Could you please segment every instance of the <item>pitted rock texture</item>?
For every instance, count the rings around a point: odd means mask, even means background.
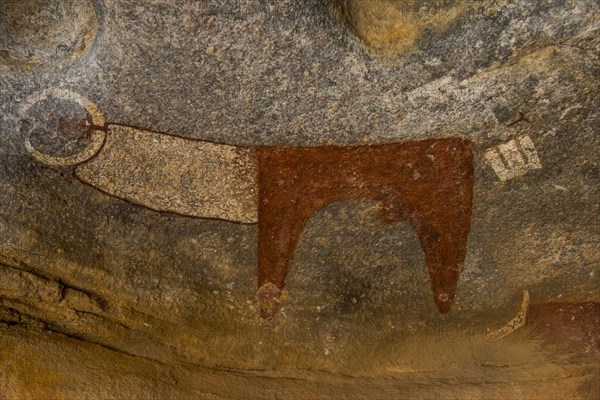
[[[22,71],[34,71],[43,72],[54,71],[71,64],[87,52],[94,42],[98,29],[100,17],[92,1],[73,1],[63,2],[56,0],[41,1],[37,0],[5,0],[0,5],[0,59],[4,64]]]

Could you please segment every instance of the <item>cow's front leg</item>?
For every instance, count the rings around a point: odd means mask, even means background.
[[[290,193],[290,188],[279,187],[275,185],[264,185],[270,187],[262,187],[259,210],[258,283],[258,294],[261,317],[271,319],[279,309],[279,300],[293,257],[297,244],[311,211],[305,201],[299,196]]]

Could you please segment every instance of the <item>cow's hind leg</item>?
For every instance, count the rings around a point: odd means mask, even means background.
[[[425,255],[435,302],[440,312],[445,313],[449,311],[454,298],[461,265],[464,260],[466,249],[466,240],[463,236],[460,228],[453,223],[441,224],[433,219],[440,218],[433,213],[426,215],[415,215],[411,216],[411,222],[416,232]]]
[[[422,177],[423,182],[413,181],[413,192],[420,195],[411,197],[409,219],[416,232],[425,255],[435,301],[440,312],[444,313],[449,311],[455,294],[460,272],[460,268],[466,256],[467,242],[471,221],[473,182],[473,164],[472,143],[457,140],[436,148],[436,152],[430,156],[435,168]]]

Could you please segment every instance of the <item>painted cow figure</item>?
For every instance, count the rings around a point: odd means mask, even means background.
[[[304,228],[312,213],[334,202],[358,199],[375,199],[382,203],[381,217],[385,222],[408,220],[416,232],[425,255],[435,301],[441,313],[449,311],[455,292],[461,264],[465,257],[472,208],[473,170],[472,142],[459,138],[444,138],[375,145],[303,147],[246,147],[214,143],[120,125],[106,123],[98,109],[81,96],[55,89],[46,91],[26,101],[21,113],[23,118],[34,103],[48,97],[66,97],[85,108],[91,118],[85,123],[72,126],[86,126],[91,133],[89,145],[78,154],[70,156],[53,156],[37,151],[27,136],[25,146],[30,154],[43,163],[56,167],[76,165],[73,172],[77,179],[109,195],[158,211],[172,212],[189,217],[221,219],[245,224],[258,223],[258,289],[261,317],[272,318],[277,311],[280,297],[297,244]]]

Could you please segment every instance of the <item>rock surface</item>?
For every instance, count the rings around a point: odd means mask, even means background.
[[[600,302],[600,147],[598,2],[583,0],[483,0],[474,2],[321,0],[292,1],[210,0],[199,2],[81,0],[72,2],[7,0],[0,3],[0,371],[0,398],[64,397],[173,397],[238,398],[242,392],[258,398],[367,398],[378,392],[381,397],[545,397],[598,398],[598,345],[571,347],[563,340],[546,340],[547,332],[533,321],[495,343],[485,339],[517,315],[525,289],[539,321],[557,321],[555,332],[573,332],[545,304],[589,304]],[[27,137],[35,147],[57,155],[76,153],[90,142],[91,132],[77,127],[94,125],[68,100],[41,102],[24,112],[27,100],[50,87],[78,93],[95,104],[107,122],[236,146],[295,146],[380,144],[450,136],[471,139],[475,145],[475,183],[468,249],[451,313],[440,315],[432,299],[424,255],[409,223],[383,224],[379,218],[381,203],[369,200],[335,203],[312,215],[297,246],[277,317],[271,322],[260,319],[256,285],[257,226],[193,218],[151,210],[107,195],[75,179],[72,166],[48,166],[33,158],[25,145]],[[599,309],[585,306],[574,320],[594,321]],[[533,165],[523,143],[530,143],[540,165]],[[492,166],[494,161],[516,173],[507,176]],[[161,165],[156,153],[144,162]]]

